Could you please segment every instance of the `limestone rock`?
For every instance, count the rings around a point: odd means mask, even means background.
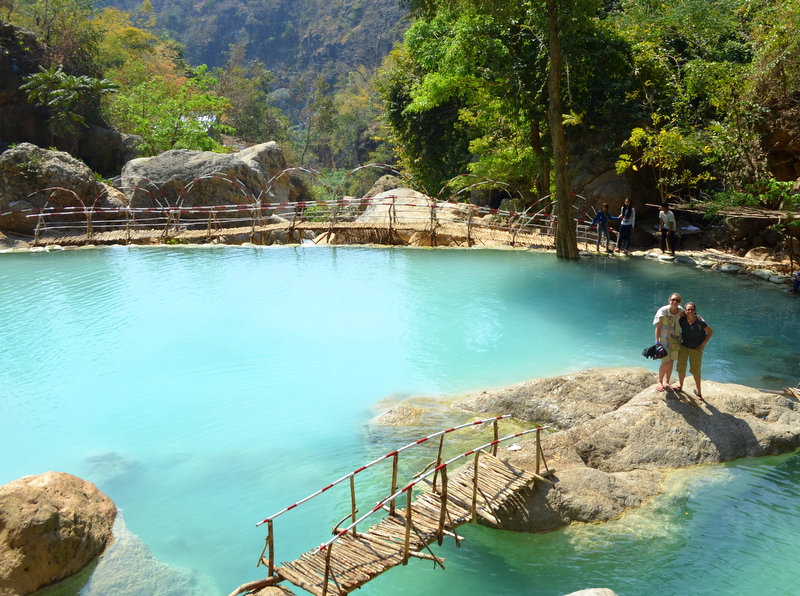
[[[406,426],[418,424],[423,413],[423,409],[419,407],[415,407],[405,402],[401,402],[384,413],[371,420],[372,424],[390,426]]]
[[[112,540],[112,528],[117,511],[115,505],[92,484],[68,473],[49,472],[40,475],[24,477],[0,487],[0,596],[22,596],[59,581],[79,572],[99,556]]]
[[[542,446],[549,467],[555,468],[554,486],[539,484],[524,495],[525,507],[504,512],[501,517],[504,528],[528,531],[548,531],[573,521],[594,522],[617,518],[625,509],[643,504],[660,491],[661,470],[703,464],[724,462],[743,457],[751,457],[792,452],[800,446],[800,403],[783,396],[762,393],[748,387],[703,381],[704,404],[685,394],[656,392],[655,387],[644,389],[620,407],[575,426],[543,437]],[[535,447],[531,441],[520,442],[520,450],[500,452],[514,466],[529,469],[535,468]]]
[[[511,387],[469,395],[454,402],[452,408],[486,414],[510,414],[517,418],[538,424],[551,425],[561,428],[570,428],[617,409],[646,388],[654,384],[657,380],[655,373],[643,367],[588,370],[558,377],[530,380]]]
[[[26,217],[32,210],[47,207],[78,209],[75,215],[47,216],[46,223],[70,221],[85,223],[84,207],[119,207],[125,204],[118,195],[110,196],[105,185],[97,181],[91,169],[67,153],[42,149],[29,143],[23,143],[0,154],[0,227],[10,232],[32,235],[37,224],[37,218]]]
[[[156,156],[134,159],[125,164],[121,176],[121,185],[131,202],[131,207],[142,208],[180,204],[184,207],[250,204],[265,191],[262,197],[262,203],[295,201],[308,199],[305,188],[299,181],[290,178],[289,174],[278,177],[270,186],[270,181],[287,168],[287,163],[279,146],[274,141],[253,146],[233,154],[225,154],[181,149],[168,151]],[[222,174],[230,178],[212,177],[211,174]],[[246,191],[230,181],[237,181]],[[184,189],[193,182],[192,186],[184,193]]]
[[[582,590],[565,595],[566,596],[618,596],[613,590],[606,588],[591,588]]]

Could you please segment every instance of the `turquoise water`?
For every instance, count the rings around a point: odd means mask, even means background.
[[[254,523],[374,458],[437,428],[376,428],[368,424],[379,401],[416,396],[439,398],[592,367],[640,365],[655,369],[640,353],[653,340],[652,315],[673,290],[694,301],[715,332],[703,364],[706,379],[777,389],[800,380],[800,302],[775,286],[683,266],[635,259],[604,259],[565,263],[552,255],[518,251],[289,247],[272,248],[116,247],[107,249],[0,255],[0,483],[49,470],[67,471],[94,482],[120,506],[129,530],[140,537],[162,563],[194,573],[200,594],[227,594],[240,584],[266,575],[254,567],[267,532]],[[389,572],[361,589],[363,594],[539,594],[559,594],[601,584],[624,594],[796,594],[800,576],[793,561],[800,544],[796,502],[800,486],[800,458],[786,456],[743,461],[690,473],[650,507],[615,522],[539,535],[522,535],[469,527],[463,547],[444,546],[447,572],[420,561]],[[314,501],[276,520],[277,559],[286,560],[328,539],[330,527],[349,511],[347,489]],[[379,472],[358,486],[374,502],[385,487]],[[188,594],[186,586],[165,586],[161,594]],[[118,594],[140,594],[133,583]],[[421,454],[406,466],[427,461]]]

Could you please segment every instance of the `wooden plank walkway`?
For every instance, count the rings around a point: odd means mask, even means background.
[[[315,232],[323,234],[341,234],[346,238],[350,235],[376,232],[394,236],[399,239],[402,234],[407,235],[432,232],[428,222],[393,224],[381,222],[324,222],[300,221],[230,227],[199,227],[192,229],[139,228],[102,230],[99,225],[91,235],[84,232],[65,233],[44,229],[34,243],[39,246],[57,245],[64,246],[78,246],[90,244],[136,243],[171,240],[205,241],[217,238],[251,235],[264,235],[276,232],[299,234],[301,238],[305,232]],[[554,247],[554,237],[549,234],[536,232],[525,228],[513,230],[477,225],[468,226],[462,223],[448,222],[438,224],[433,230],[440,244],[456,243],[487,244],[505,244],[521,246]]]
[[[373,578],[398,565],[406,563],[408,555],[441,561],[435,555],[421,552],[434,542],[440,541],[443,533],[453,536],[457,527],[473,520],[473,499],[476,494],[475,513],[495,525],[500,523],[496,514],[516,492],[536,478],[535,474],[517,469],[484,451],[479,459],[477,493],[474,486],[473,464],[464,465],[449,481],[439,483],[440,494],[425,491],[412,502],[409,528],[407,509],[398,509],[364,532],[356,534],[348,532],[324,549],[306,553],[294,561],[284,563],[275,569],[275,575],[317,596],[344,595],[360,587]],[[409,553],[404,552],[408,534]],[[326,583],[326,567],[329,571]],[[441,507],[444,498],[446,507]]]

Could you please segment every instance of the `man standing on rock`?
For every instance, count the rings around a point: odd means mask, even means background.
[[[669,246],[670,255],[675,255],[676,227],[676,221],[674,213],[670,211],[668,202],[663,202],[659,214],[659,220],[661,236],[661,253],[664,254]]]
[[[656,327],[655,340],[663,346],[667,354],[661,361],[658,374],[658,383],[656,389],[663,392],[665,389],[671,393],[673,388],[669,385],[674,363],[679,357],[681,342],[681,334],[680,317],[684,315],[684,309],[680,306],[682,299],[679,294],[674,293],[670,296],[669,304],[662,307],[657,311],[654,320]]]

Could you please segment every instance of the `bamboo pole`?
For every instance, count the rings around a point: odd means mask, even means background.
[[[493,435],[495,443],[492,447],[492,455],[495,456],[497,455],[498,446],[497,442],[499,438],[498,420],[493,420]]]
[[[332,543],[328,545],[325,560],[325,568],[322,587],[322,596],[326,596],[328,587],[328,580],[330,573],[330,561],[333,545]]]
[[[273,528],[272,519],[268,523],[268,535],[267,539],[268,547],[268,576],[274,576],[274,543]]]
[[[355,522],[357,518],[356,500],[355,489],[355,476],[350,477],[351,504],[351,514],[352,522]],[[353,524],[352,532],[353,536],[357,536],[356,526]]]
[[[405,527],[405,532],[403,556],[402,564],[407,566],[410,547],[410,535],[412,519],[412,488],[409,486],[406,492],[407,496]]]
[[[392,473],[392,479],[390,495],[394,495],[397,490],[397,486],[398,464],[399,455],[396,451],[393,456]],[[390,506],[389,511],[390,515],[394,515],[395,511],[395,499],[390,500]]]
[[[472,505],[471,509],[472,515],[471,523],[477,523],[477,504],[478,482],[478,470],[479,458],[481,451],[476,451],[473,468],[473,486]]]
[[[541,448],[541,444],[540,429],[537,429],[536,434],[536,459],[535,472],[538,476],[540,473],[540,468]]]
[[[434,470],[434,474],[432,486],[432,490],[435,494],[437,491],[437,485],[438,467],[441,463],[441,456],[443,448],[444,435],[443,433],[440,437],[437,455],[436,464],[436,469]]]
[[[445,520],[447,515],[447,484],[448,480],[447,473],[447,466],[442,467],[442,487],[440,497],[440,511],[437,543],[441,546],[443,542]]]

